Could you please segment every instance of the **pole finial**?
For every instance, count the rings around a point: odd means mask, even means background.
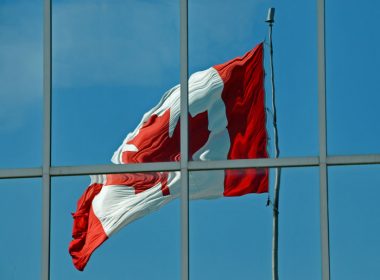
[[[268,9],[268,12],[266,22],[271,23],[269,24],[274,23],[275,8],[272,7]]]

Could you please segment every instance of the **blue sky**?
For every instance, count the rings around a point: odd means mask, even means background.
[[[179,1],[111,1],[89,0],[79,1],[53,1],[53,165],[108,164],[112,155],[127,133],[135,128],[144,113],[158,102],[163,93],[179,82]],[[276,6],[276,21],[274,29],[275,64],[281,157],[318,156],[317,60],[316,37],[316,2],[298,0],[278,3],[270,0],[241,1],[191,0],[189,4],[189,69],[192,73],[241,55],[267,37],[267,27],[264,21],[268,7]],[[376,21],[380,15],[380,4],[374,1],[345,1],[344,6],[336,0],[326,2],[327,91],[328,151],[331,155],[380,153],[378,68],[380,64],[379,43]],[[178,279],[180,267],[179,200],[130,225],[107,241],[94,255],[84,273],[76,272],[66,248],[71,238],[71,213],[89,181],[88,176],[53,178],[52,183],[52,279],[106,279],[110,272],[114,278],[147,279]],[[42,0],[0,1],[0,168],[41,166],[42,144]],[[266,279],[270,278],[271,210],[265,206],[267,195],[250,195],[244,197],[190,202],[190,263],[192,279]],[[380,260],[378,256],[380,227],[376,205],[380,184],[379,166],[331,167],[329,171],[331,262],[331,272],[334,279],[375,279],[376,267]],[[280,213],[280,275],[284,279],[320,279],[319,194],[318,168],[294,168],[283,171]],[[6,230],[0,231],[0,279],[40,279],[41,179],[0,180],[0,192],[6,203],[0,204]],[[267,83],[267,102],[269,106],[270,91]],[[271,134],[270,115],[267,126]]]

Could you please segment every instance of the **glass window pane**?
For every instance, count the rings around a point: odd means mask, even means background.
[[[122,143],[127,134],[134,131],[142,119],[144,114],[157,104],[166,91],[179,83],[179,1],[156,2],[152,1],[101,1],[85,0],[81,1],[53,0],[53,164],[58,165],[89,164],[109,163],[113,154]],[[170,161],[159,159],[151,159],[145,158],[144,161]],[[165,122],[168,115],[160,116],[159,120]],[[132,141],[139,151],[144,148]]]
[[[0,266],[0,279],[29,279],[34,280],[41,279],[41,239],[42,231],[41,216],[42,195],[41,180],[37,179],[20,179],[4,180],[0,180],[0,197],[1,195],[0,211],[2,214],[2,230],[0,230],[0,247],[1,251]]]
[[[380,7],[379,1],[366,0],[359,2],[351,0],[344,2],[344,9],[341,1],[326,1],[326,37],[327,59],[327,92],[328,134],[328,150],[330,154],[359,154],[380,153],[380,137],[378,120],[380,119],[379,106],[380,101],[378,75],[380,62],[378,22]]]
[[[192,279],[271,279],[272,223],[272,207],[266,207],[268,193],[262,194],[253,194],[237,197],[225,197],[213,200],[192,200],[190,206],[190,275]],[[321,279],[320,229],[319,222],[319,189],[318,168],[291,168],[282,170],[279,210],[279,277],[285,279]],[[210,178],[209,185],[214,182],[213,178],[218,176],[217,171],[200,171],[190,173],[190,189],[198,185],[201,176]],[[273,201],[273,180],[274,170],[270,169],[270,176],[270,195]],[[258,171],[254,169],[240,171],[243,177]]]
[[[0,167],[7,168],[41,166],[42,111],[42,0],[16,0],[14,1],[1,1],[0,6],[0,118]]]
[[[269,1],[208,1],[190,0],[189,5],[189,67],[190,73],[208,69],[215,74],[215,70],[208,68],[217,65],[215,79],[223,85],[216,88],[214,94],[218,98],[201,110],[194,109],[194,113],[203,112],[207,113],[210,134],[218,135],[218,146],[222,140],[228,145],[233,145],[230,127],[227,125],[228,137],[213,126],[212,119],[222,117],[225,123],[234,126],[231,116],[235,116],[238,122],[256,123],[260,117],[243,109],[257,102],[244,97],[246,92],[251,92],[251,88],[260,89],[263,83],[252,79],[253,86],[247,82],[248,77],[262,77],[261,71],[253,71],[248,67],[242,78],[245,82],[239,80],[238,84],[247,86],[237,89],[237,85],[230,86],[231,80],[235,80],[235,75],[222,74],[225,69],[231,66],[220,69],[220,65],[237,57],[241,57],[263,40],[265,77],[265,106],[267,110],[266,128],[270,139],[268,146],[269,158],[274,156],[271,93],[269,54],[268,25],[265,21],[267,14],[268,7],[276,6],[275,22],[273,28],[274,61],[277,113],[281,157],[313,155],[318,155],[317,95],[316,6],[315,1],[287,1],[283,2]],[[239,109],[233,110],[227,100],[227,96],[240,98],[237,102]],[[190,135],[190,146],[197,144],[199,131],[195,128],[194,136]],[[242,154],[239,158],[265,157],[262,155],[250,155]],[[246,135],[256,135],[257,132],[250,132],[240,131],[239,136]],[[192,98],[190,89],[190,103]],[[259,68],[260,63],[254,67]],[[194,160],[198,159],[195,155]]]
[[[380,224],[378,202],[378,198],[380,195],[380,165],[373,166],[363,166],[329,167],[329,194],[330,238],[331,278],[352,280],[357,279],[364,279],[373,280],[378,279],[378,265],[380,262],[380,257],[378,253],[380,249]]]
[[[176,195],[173,189],[169,186],[169,195],[165,196],[170,202],[157,211],[145,215],[122,228],[111,236],[95,250],[83,272],[78,271],[74,266],[69,251],[69,244],[72,240],[73,219],[71,213],[76,211],[77,203],[91,181],[88,176],[79,176],[77,177],[64,177],[54,178],[52,182],[52,222],[51,275],[52,279],[154,279],[158,277],[164,279],[179,279],[180,252],[179,247],[180,241],[179,204],[179,200],[172,200]],[[154,173],[134,174],[121,174],[132,180],[137,175],[142,180],[138,186],[142,186],[142,181],[153,177]],[[111,185],[102,187],[115,189],[123,195],[131,187]],[[136,197],[140,195],[152,194],[150,188],[138,193],[136,187],[136,195],[134,191],[132,196]],[[124,200],[117,203],[118,209],[125,207],[126,203],[133,203]],[[139,208],[138,203],[130,209],[137,215],[142,212],[134,211]],[[105,193],[97,193],[97,199]],[[102,225],[106,228],[105,221]],[[102,196],[106,202],[108,200]],[[96,213],[97,209],[93,208]]]

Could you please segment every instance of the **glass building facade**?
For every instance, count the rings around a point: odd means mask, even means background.
[[[272,279],[272,206],[266,206],[268,198],[273,200],[273,180],[276,167],[282,170],[279,214],[279,279],[378,279],[380,222],[377,198],[380,194],[380,172],[379,85],[377,78],[380,59],[378,47],[380,39],[376,26],[380,5],[373,0],[345,1],[344,6],[337,0],[294,1],[252,0],[227,1],[173,0],[152,1],[90,0],[18,0],[0,2],[0,189],[3,224],[0,234],[0,279],[217,279]],[[165,91],[179,83],[181,88],[181,116],[188,116],[188,75],[244,54],[263,40],[265,51],[267,124],[269,158],[199,162],[187,158],[189,143],[197,136],[188,135],[186,118],[181,118],[181,161],[122,165],[110,165],[111,157],[128,132],[133,131],[144,113],[157,103]],[[122,229],[95,252],[84,272],[75,270],[68,251],[72,228],[71,212],[75,211],[77,201],[90,182],[88,174],[147,172],[153,171],[180,171],[182,194],[180,199]],[[270,194],[253,194],[240,197],[189,201],[187,189],[193,184],[189,176],[231,169],[247,170],[264,167],[270,170]],[[277,8],[273,28],[274,64],[280,157],[274,158],[269,61],[267,11],[269,7]]]

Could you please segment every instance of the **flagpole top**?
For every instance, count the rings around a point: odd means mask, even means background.
[[[272,7],[268,9],[268,11],[267,18],[265,22],[269,23],[270,24],[274,23],[275,8]]]

